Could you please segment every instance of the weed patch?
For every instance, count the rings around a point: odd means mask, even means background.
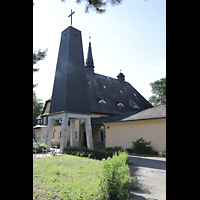
[[[99,179],[96,177],[100,170],[100,161],[86,158],[74,157],[76,156],[62,155],[64,156],[52,157],[47,157],[40,159],[33,159],[33,199],[56,199],[54,198],[62,199],[69,199],[73,200],[84,199],[99,199],[98,187],[99,185]]]

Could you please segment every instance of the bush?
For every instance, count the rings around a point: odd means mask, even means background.
[[[160,151],[159,154],[160,157],[166,157],[166,151]]]
[[[35,154],[35,150],[36,148],[36,153],[42,153],[42,149],[44,151],[46,151],[46,144],[43,142],[39,143],[41,142],[37,142],[35,147],[34,145],[33,147],[33,151]]]
[[[117,153],[116,151],[112,158],[108,158],[107,160],[103,160],[102,163],[101,168],[101,172],[99,176],[100,182],[100,189],[103,196],[102,199],[116,199],[114,200],[120,199],[127,198],[129,194],[128,191],[128,187],[129,187],[132,180],[131,176],[130,178],[130,173],[128,165],[126,163],[128,159],[128,153],[126,152],[118,152],[118,156]]]
[[[142,138],[141,138],[139,139],[134,142],[133,141],[133,145],[132,148],[133,152],[141,154],[157,155],[157,152],[154,150],[153,149],[151,145],[150,147],[151,141],[148,142],[146,141]]]
[[[96,159],[101,160],[104,158],[112,157],[114,153],[114,151],[110,150],[111,151],[107,151],[104,149],[89,149],[85,147],[80,147],[69,146],[65,147],[63,152],[66,154],[78,156],[83,157],[87,157]]]

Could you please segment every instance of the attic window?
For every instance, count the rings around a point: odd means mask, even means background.
[[[109,79],[109,77],[106,78]]]
[[[123,92],[124,91],[120,90],[120,93],[123,94]]]
[[[98,103],[105,104],[107,104],[106,101],[102,100],[99,100]]]
[[[139,109],[139,107],[133,100],[129,99],[129,106],[135,109]]]
[[[91,82],[88,82],[89,85],[91,85]]]
[[[103,85],[104,88],[107,88],[105,87],[107,86]]]
[[[122,107],[124,107],[124,104],[120,103],[118,103],[117,106]]]

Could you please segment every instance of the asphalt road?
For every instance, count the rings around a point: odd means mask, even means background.
[[[166,200],[166,158],[156,157],[137,156],[129,154],[129,158],[131,163],[133,163],[133,168],[132,175],[137,176],[137,181],[142,188],[142,190],[140,191],[135,191],[132,193],[134,197],[133,199],[136,200],[144,200],[148,199],[149,200]]]

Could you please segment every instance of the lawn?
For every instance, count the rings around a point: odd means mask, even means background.
[[[96,199],[100,199],[99,194],[98,185],[99,187],[99,180],[98,175],[100,171],[100,165],[101,161],[82,157],[78,157],[69,155],[64,155],[60,156],[49,157],[39,158],[33,158],[33,199],[66,199],[74,200],[83,199],[87,200],[91,199],[95,200]]]

